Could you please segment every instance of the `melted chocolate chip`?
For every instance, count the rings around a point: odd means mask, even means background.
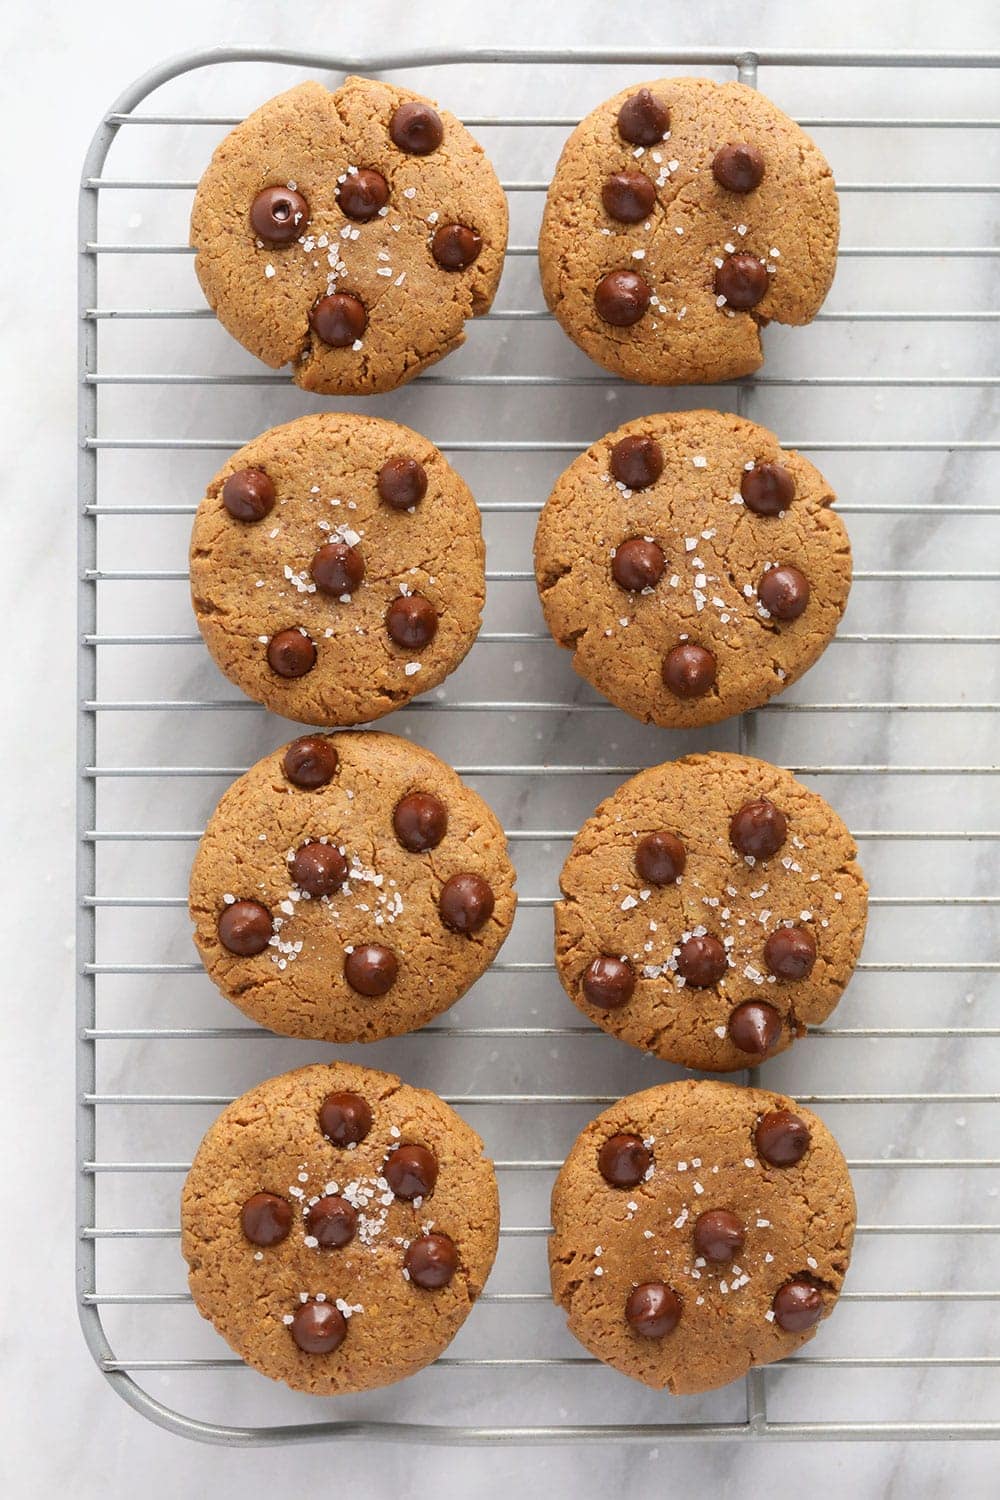
[[[298,1305],[293,1313],[290,1329],[294,1341],[303,1352],[314,1354],[333,1353],[343,1342],[347,1333],[347,1321],[339,1309],[331,1302],[310,1300]]]
[[[365,564],[361,552],[355,547],[344,542],[330,542],[317,549],[310,566],[311,575],[320,592],[338,597],[351,594],[358,588],[365,574]]]
[[[765,164],[761,151],[753,144],[740,142],[725,145],[716,152],[712,165],[713,176],[720,186],[730,192],[746,194],[758,187],[764,176]]]
[[[473,872],[462,872],[450,877],[443,887],[439,899],[439,914],[444,925],[457,933],[469,935],[483,927],[493,914],[495,903],[493,890],[483,877]]]
[[[363,1096],[351,1091],[335,1091],[327,1095],[320,1106],[318,1118],[321,1131],[335,1146],[342,1147],[357,1144],[365,1138],[371,1130],[373,1119],[371,1107]]]
[[[811,973],[816,959],[816,943],[812,931],[803,927],[780,927],[769,936],[764,946],[764,960],[770,972],[780,979],[790,981],[802,980]]]
[[[680,1298],[673,1289],[658,1281],[637,1285],[626,1300],[625,1317],[628,1324],[638,1334],[647,1338],[661,1338],[672,1332],[680,1320],[682,1309]]]
[[[663,886],[674,883],[681,877],[686,864],[686,850],[680,839],[672,833],[664,830],[651,833],[643,837],[636,846],[635,861],[637,871],[641,878],[652,885]]]
[[[299,738],[289,744],[284,753],[282,765],[285,776],[295,785],[303,789],[313,790],[328,784],[338,768],[339,756],[330,736],[308,735]]]
[[[454,1242],[448,1235],[438,1232],[428,1232],[411,1241],[404,1254],[404,1266],[412,1283],[425,1290],[437,1290],[449,1284],[458,1268],[458,1255]]]
[[[739,311],[749,310],[761,302],[768,290],[769,281],[766,267],[757,257],[747,253],[740,252],[727,256],[715,273],[714,288],[716,295],[724,297],[729,307]]]
[[[389,200],[389,190],[385,178],[377,171],[369,169],[348,172],[345,180],[338,185],[336,196],[341,210],[347,218],[359,222],[367,222],[376,217]]]
[[[781,565],[765,571],[758,584],[758,596],[761,603],[771,616],[782,621],[791,621],[801,617],[808,605],[811,591],[808,580],[800,570],[790,565]]]
[[[321,1248],[341,1248],[353,1239],[356,1231],[357,1211],[345,1198],[331,1194],[322,1197],[308,1208],[305,1223],[305,1233],[317,1239]]]
[[[293,1216],[291,1205],[283,1197],[267,1192],[259,1192],[247,1199],[241,1210],[241,1226],[243,1234],[250,1243],[263,1247],[270,1247],[283,1241],[290,1232]]]
[[[309,315],[310,326],[322,343],[335,348],[349,347],[362,337],[368,322],[367,311],[362,301],[353,293],[339,292],[325,295],[313,305]]]
[[[742,805],[733,816],[730,823],[730,841],[739,854],[757,859],[766,859],[774,855],[784,844],[787,834],[787,821],[783,812],[769,799],[761,797]]]
[[[219,940],[228,951],[238,956],[255,956],[268,947],[273,930],[272,916],[267,907],[254,900],[239,900],[225,906],[219,917],[217,927]]]
[[[295,852],[290,864],[290,873],[297,887],[314,897],[330,896],[341,888],[348,875],[347,859],[335,845],[313,841],[300,846]]]
[[[661,141],[669,127],[670,118],[668,107],[647,88],[642,88],[626,99],[620,108],[617,119],[618,129],[623,139],[634,145],[651,146]]]
[[[652,1163],[652,1153],[637,1135],[620,1132],[604,1141],[598,1152],[598,1167],[601,1174],[610,1185],[620,1188],[632,1188],[644,1179]]]
[[[413,853],[423,853],[438,846],[446,834],[448,823],[447,809],[440,799],[431,793],[414,792],[401,799],[394,809],[393,826],[397,838],[404,848]]]
[[[443,224],[434,233],[431,243],[431,252],[437,264],[447,271],[462,271],[475,262],[482,248],[482,236],[475,230],[459,223]]]
[[[654,587],[662,576],[665,566],[665,557],[661,548],[656,542],[638,536],[629,538],[618,545],[612,563],[612,574],[616,583],[624,590],[634,592]]]
[[[699,645],[688,642],[674,647],[664,659],[661,674],[664,685],[677,697],[688,699],[703,696],[708,693],[716,682],[717,672],[716,660],[712,652]]]
[[[783,1167],[794,1165],[804,1156],[811,1142],[810,1130],[805,1121],[790,1111],[781,1109],[764,1114],[757,1124],[754,1139],[758,1155],[772,1166]]]
[[[391,950],[379,944],[358,945],[344,957],[344,975],[348,985],[358,993],[368,997],[378,997],[387,993],[397,979],[399,966],[397,957]]]
[[[389,133],[394,144],[401,150],[407,153],[421,156],[430,154],[440,146],[444,134],[442,119],[431,106],[422,102],[411,101],[397,107],[390,120]]]
[[[315,665],[317,654],[313,641],[298,629],[290,628],[279,632],[268,643],[266,655],[269,666],[280,677],[294,679],[306,675]]]
[[[244,523],[253,523],[259,521],[269,514],[275,504],[276,494],[274,484],[266,472],[259,468],[248,468],[232,474],[226,479],[222,491],[223,505],[233,518]]]
[[[767,1057],[780,1040],[782,1029],[781,1018],[777,1011],[765,1002],[745,1002],[734,1009],[729,1018],[728,1033],[734,1045],[741,1051],[759,1059]]]
[[[772,1306],[776,1323],[786,1332],[802,1332],[814,1326],[823,1315],[823,1300],[819,1289],[808,1281],[794,1279],[785,1283],[774,1296]]]
[[[760,515],[775,516],[788,509],[795,495],[795,481],[788,469],[776,462],[762,462],[743,472],[740,485],[741,495],[747,508]]]
[[[613,327],[629,327],[640,321],[649,307],[651,290],[645,279],[637,273],[630,270],[615,270],[606,275],[597,285],[594,295],[595,308],[600,318]]]
[[[385,615],[386,626],[390,637],[400,646],[410,650],[422,650],[433,640],[438,627],[438,616],[433,604],[423,595],[415,593],[397,597],[389,607]]]
[[[642,490],[653,484],[662,474],[664,463],[663,451],[656,439],[648,435],[634,434],[621,439],[612,446],[610,457],[610,469],[613,477],[627,488],[633,490]]]
[[[602,186],[602,203],[609,216],[619,222],[628,223],[639,223],[648,216],[656,201],[656,191],[653,183],[644,173],[637,171],[624,171],[609,175]]]
[[[433,1191],[438,1177],[438,1163],[435,1154],[426,1147],[416,1144],[402,1144],[386,1157],[383,1167],[383,1174],[395,1196],[406,1201],[428,1197]]]
[[[427,475],[423,465],[413,458],[398,456],[389,459],[378,472],[377,487],[380,498],[393,509],[406,510],[418,504],[426,493],[428,484]]]
[[[677,960],[678,971],[689,985],[698,988],[709,988],[718,983],[728,969],[726,950],[722,942],[712,934],[688,937],[681,945]]]
[[[584,973],[582,980],[583,995],[587,1002],[601,1009],[613,1010],[624,1006],[630,999],[635,989],[636,979],[632,965],[628,960],[608,955],[603,955],[594,959]]]
[[[308,218],[309,208],[307,201],[300,193],[287,187],[273,186],[264,189],[255,196],[250,211],[250,225],[255,235],[268,245],[281,246],[289,244],[298,238],[305,230]]]
[[[696,1253],[712,1263],[721,1264],[730,1261],[743,1250],[745,1242],[745,1231],[742,1221],[732,1212],[724,1208],[702,1212],[695,1221],[693,1235]]]

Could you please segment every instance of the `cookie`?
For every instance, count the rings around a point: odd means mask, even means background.
[[[191,601],[205,643],[223,673],[249,696],[287,719],[330,726],[370,722],[440,683],[464,658],[478,634],[485,595],[485,552],[478,509],[465,483],[430,442],[410,429],[369,416],[342,413],[305,416],[264,433],[234,454],[210,483],[195,517],[190,548]]]
[[[669,385],[723,381],[751,373],[763,363],[760,330],[769,321],[798,325],[812,321],[824,301],[836,269],[840,211],[829,165],[810,138],[764,95],[742,84],[673,77],[626,89],[588,114],[566,142],[549,189],[539,237],[539,266],[546,303],[566,332],[591,358],[615,374],[643,383]]]
[[[535,570],[545,621],[559,644],[573,651],[573,668],[607,698],[636,718],[674,729],[712,723],[759,706],[801,676],[828,646],[845,609],[851,581],[851,547],[841,519],[830,508],[836,499],[820,472],[801,455],[781,449],[773,433],[730,413],[695,411],[641,417],[613,431],[578,457],[559,478],[540,514],[535,541]]]
[[[824,1123],[785,1095],[711,1081],[665,1083],[621,1100],[592,1121],[578,1137],[554,1184],[549,1255],[553,1297],[567,1312],[569,1329],[597,1358],[636,1380],[679,1396],[712,1389],[744,1376],[750,1368],[787,1357],[809,1340],[836,1303],[850,1259],[857,1210],[845,1159]]]
[[[380,732],[304,736],[261,760],[227,790],[209,821],[192,865],[189,900],[195,942],[209,976],[227,998],[259,1024],[286,1035],[340,1042],[371,1041],[417,1029],[453,1004],[488,968],[509,932],[515,911],[514,875],[500,825],[487,804],[435,755],[415,744]]]
[[[386,1385],[421,1370],[445,1349],[465,1321],[491,1270],[498,1242],[499,1210],[496,1177],[477,1134],[433,1092],[409,1086],[390,1074],[343,1063],[309,1066],[265,1081],[233,1102],[211,1126],[195,1157],[181,1196],[182,1248],[195,1305],[247,1364],[295,1389],[319,1395],[335,1395]]]
[[[507,237],[507,205],[500,184],[483,150],[459,121],[421,96],[380,81],[350,77],[333,93],[316,82],[306,82],[268,101],[223,139],[199,183],[193,206],[190,237],[198,280],[213,311],[232,336],[273,369],[290,363],[295,383],[308,391],[357,395],[391,391],[465,342],[464,322],[489,310],[502,271]]]
[[[555,951],[558,976],[571,999],[595,1024],[623,1041],[690,1068],[723,1072],[752,1066],[784,1049],[833,1011],[856,966],[864,937],[868,890],[847,828],[824,800],[776,766],[746,756],[717,752],[687,757],[645,770],[626,782],[597,808],[578,833],[560,876],[562,899],[555,904]]]

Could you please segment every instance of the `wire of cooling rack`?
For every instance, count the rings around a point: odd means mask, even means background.
[[[225,1378],[246,1368],[234,1357],[194,1353],[196,1317],[187,1292],[118,1280],[115,1246],[177,1241],[176,1194],[160,1199],[163,1223],[146,1222],[142,1191],[186,1172],[190,1152],[137,1159],[121,1152],[114,1123],[141,1114],[155,1133],[159,1120],[207,1118],[233,1096],[225,1090],[133,1086],[133,1068],[173,1042],[205,1044],[209,1069],[220,1054],[249,1044],[259,1078],[259,1047],[276,1039],[256,1026],[128,1023],[109,985],[164,976],[185,985],[202,965],[172,957],[171,935],[159,924],[185,903],[181,889],[163,889],[155,872],[141,895],[104,883],[99,858],[143,843],[153,867],[177,845],[182,851],[201,835],[181,814],[170,827],[170,804],[208,778],[222,784],[247,765],[221,762],[128,759],[107,729],[134,716],[162,715],[168,745],[200,745],[199,729],[232,711],[241,714],[224,740],[225,761],[244,761],[243,712],[261,713],[245,700],[188,696],[189,667],[171,658],[170,696],[102,693],[101,677],[126,652],[139,674],[158,651],[200,645],[199,636],[176,629],[106,627],[104,603],[118,585],[183,582],[184,570],[139,566],[141,518],[187,517],[195,505],[162,502],[146,495],[105,503],[102,455],[232,451],[249,437],[104,431],[101,392],[133,388],[280,389],[283,374],[200,367],[197,341],[182,337],[212,314],[205,307],[108,305],[99,300],[98,267],[134,256],[172,259],[190,254],[187,244],[101,237],[100,208],[110,194],[156,192],[180,197],[196,185],[187,178],[105,175],[108,154],[120,133],[229,127],[241,117],[229,114],[139,111],[144,99],[190,71],[239,63],[363,72],[420,68],[629,65],[633,76],[681,66],[735,70],[736,77],[755,85],[758,69],[995,69],[1000,57],[977,55],[756,52],[714,48],[664,52],[429,51],[357,59],[237,48],[181,56],[130,87],[103,120],[85,163],[80,206],[78,967],[78,1286],[84,1332],[100,1368],[128,1403],[177,1433],[216,1442],[249,1444],[361,1437],[426,1442],[672,1441],[702,1439],[994,1438],[1000,1436],[997,1418],[968,1419],[960,1395],[945,1418],[917,1419],[890,1398],[878,1420],[823,1416],[801,1386],[830,1370],[839,1399],[851,1379],[933,1371],[937,1380],[1000,1369],[1000,1355],[920,1349],[801,1355],[749,1374],[735,1408],[729,1397],[676,1420],[661,1398],[642,1407],[642,1420],[613,1420],[618,1379],[582,1353],[523,1354],[498,1335],[479,1354],[450,1353],[418,1380],[447,1380],[449,1371],[490,1380],[489,1410],[512,1414],[490,1425],[442,1422],[408,1398],[409,1382],[377,1407],[343,1404],[343,1417],[297,1399],[290,1407],[269,1386],[250,1417],[234,1417],[240,1397],[204,1399],[204,1371]],[[1000,827],[963,827],[961,791],[998,770],[971,739],[978,717],[996,711],[990,697],[895,698],[891,680],[862,699],[777,701],[739,723],[738,747],[788,763],[798,775],[879,786],[886,822],[853,829],[864,855],[962,847],[992,855]],[[602,1075],[583,1064],[589,1086],[562,1092],[545,1086],[545,1068],[518,1072],[532,1087],[439,1091],[475,1121],[494,1118],[503,1186],[515,1197],[523,1221],[503,1223],[501,1255],[543,1244],[547,1226],[520,1186],[549,1183],[576,1128],[616,1096],[594,1082]],[[842,631],[831,652],[881,646],[975,650],[1000,643],[985,603],[1000,574],[974,553],[957,566],[860,568],[855,574],[858,595],[881,583],[901,590],[898,614],[870,629]],[[922,1240],[953,1246],[991,1244],[1000,1224],[988,1220],[989,1197],[969,1204],[962,1186],[1000,1168],[1000,1156],[936,1149],[929,1154],[911,1127],[901,1153],[848,1152],[852,1172],[876,1181],[887,1171],[946,1184],[943,1215],[888,1220],[877,1210],[859,1225],[859,1246]],[[960,919],[975,956],[865,958],[860,973],[888,985],[917,975],[988,977],[1000,970],[988,942],[1000,896],[939,890],[923,895],[873,890],[874,914],[910,913],[923,926]],[[890,1091],[846,1070],[791,1089],[802,1102],[908,1119],[924,1108],[1000,1108],[1000,1091],[970,1086],[961,1050],[944,1088],[915,1068],[911,1086]],[[491,788],[540,778],[553,796],[582,782],[591,805],[622,778],[664,755],[623,753],[572,762],[552,761],[521,749],[510,759],[482,760],[478,748],[456,769]],[[719,393],[742,412],[754,394],[773,390],[950,392],[980,402],[1000,377],[939,368],[934,373],[762,374]],[[519,913],[543,914],[529,948],[538,957],[499,960],[491,972],[556,992],[546,911],[554,899],[554,875],[576,829],[560,800],[557,822],[526,828],[516,799],[506,817],[508,838],[519,849],[553,854],[551,889],[519,900]],[[588,732],[617,712],[586,694],[567,699],[467,695],[410,704],[404,723],[454,722],[472,728],[481,716],[544,726],[554,714],[573,714]],[[907,739],[905,756],[875,759],[826,752],[829,724],[950,718],[955,753],[942,763],[923,762]],[[592,1050],[611,1046],[601,1031],[580,1024],[442,1022],[414,1038],[416,1045],[515,1043],[526,1060],[554,1041]],[[1000,1286],[940,1285],[946,1279],[939,1257],[924,1284],[853,1286],[840,1298],[878,1317],[946,1303],[957,1316],[1000,1301]],[[1000,1037],[1000,1026],[911,1023],[904,1008],[889,1023],[817,1027],[796,1052],[884,1040],[896,1047],[936,1039],[961,1048]],[[611,392],[619,384],[604,374],[543,367],[462,374],[442,369],[416,382],[421,389]],[[968,462],[985,462],[1000,445],[992,437],[911,439],[780,434],[785,445],[823,454],[965,454]],[[179,328],[181,368],[123,368],[104,353],[102,329],[147,321]],[[799,114],[807,129],[995,132],[1000,119],[971,115]],[[980,325],[985,330],[1000,317],[993,308],[828,309],[816,320],[827,324]],[[1000,192],[1000,182],[889,179],[838,182],[849,201],[884,194],[886,203],[939,194],[943,203]],[[1000,254],[993,243],[864,244],[840,248],[844,262],[937,260],[974,264]],[[1000,505],[963,502],[960,488],[943,502],[885,500],[877,495],[840,504],[841,512],[862,518],[1000,516]],[[587,443],[568,439],[430,434],[446,452],[507,457],[572,455]],[[553,1310],[539,1278],[518,1261],[511,1287],[481,1297],[478,1318],[525,1308],[533,1319]],[[146,1342],[120,1354],[105,1319],[119,1310],[143,1319],[176,1310],[188,1322],[167,1330],[169,1343],[133,1324]],[[960,587],[962,600],[944,631],[916,628],[911,603],[921,585]],[[148,783],[158,791],[162,827],[129,826],[130,804],[107,802],[103,793]],[[566,130],[577,122],[562,114],[465,114],[473,128]],[[484,629],[475,651],[514,647],[531,657],[552,647],[542,629]],[[102,918],[146,912],[151,927],[139,953],[121,951],[99,925]],[[551,1114],[578,1122],[570,1132],[556,1129],[546,1150],[530,1149],[511,1122]],[[499,307],[485,319],[501,326],[545,324],[549,315],[537,307]],[[540,499],[484,498],[484,515],[532,515]],[[950,816],[924,814],[927,785],[957,788]],[[105,562],[104,523],[126,531],[125,566]],[[490,568],[491,594],[531,583],[525,569]],[[551,1421],[538,1421],[536,1381],[559,1377]],[[516,198],[544,192],[547,181],[523,176],[504,181]],[[769,724],[789,734],[787,755],[765,737]],[[148,1274],[181,1278],[176,1254]],[[534,256],[534,245],[515,242],[511,262]],[[185,742],[169,726],[191,722],[195,733]]]

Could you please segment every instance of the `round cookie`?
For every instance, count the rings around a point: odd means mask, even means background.
[[[195,517],[189,552],[193,610],[208,649],[225,675],[252,698],[286,718],[311,724],[340,725],[372,721],[440,683],[464,658],[478,634],[485,595],[485,552],[478,509],[465,483],[433,445],[411,429],[369,416],[339,413],[306,416],[267,431],[234,454],[211,481]]]
[[[555,953],[558,976],[573,1002],[604,1031],[663,1058],[695,1069],[724,1072],[749,1067],[786,1049],[800,1034],[829,1017],[854,971],[864,939],[868,893],[852,837],[828,804],[782,769],[746,756],[716,752],[687,757],[642,771],[601,803],[579,832],[560,875],[562,899],[555,904]]]
[[[503,268],[507,231],[507,204],[492,165],[462,123],[421,96],[380,81],[350,77],[333,93],[316,82],[306,82],[268,101],[223,139],[199,183],[190,220],[196,273],[208,302],[229,333],[272,368],[291,363],[293,380],[304,389],[331,394],[369,394],[392,390],[464,343],[464,322],[489,310]]]
[[[687,1080],[654,1087],[621,1100],[594,1119],[577,1138],[553,1186],[549,1256],[553,1299],[567,1311],[569,1331],[599,1359],[632,1378],[680,1396],[716,1388],[745,1375],[750,1368],[785,1358],[814,1336],[818,1322],[833,1310],[848,1267],[857,1212],[845,1158],[823,1122],[786,1096],[712,1081]]]
[[[539,241],[539,266],[546,303],[569,336],[597,363],[629,380],[666,385],[724,381],[753,372],[762,362],[760,328],[770,321],[799,325],[811,322],[825,299],[835,272],[839,227],[838,202],[829,165],[810,138],[763,94],[742,84],[673,77],[625,89],[587,115],[567,141],[548,192]]]
[[[641,720],[675,729],[712,723],[759,706],[803,675],[828,645],[845,609],[851,581],[851,547],[842,520],[831,510],[835,497],[820,472],[798,453],[782,450],[771,432],[732,414],[704,410],[648,416],[629,422],[596,442],[561,474],[541,512],[535,539],[535,571],[546,624],[559,644],[572,650],[574,669],[622,710]]]
[[[391,1074],[339,1063],[310,1066],[267,1080],[229,1105],[206,1133],[185,1183],[181,1204],[182,1246],[195,1305],[244,1361],[262,1373],[312,1395],[335,1395],[389,1384],[422,1369],[446,1348],[466,1318],[492,1267],[498,1241],[499,1203],[493,1167],[477,1134],[434,1093],[405,1084]]]
[[[417,745],[384,733],[308,735],[263,758],[226,791],[209,821],[192,865],[189,900],[195,942],[212,982],[245,1014],[277,1033],[340,1042],[371,1041],[417,1029],[451,1006],[488,968],[509,932],[515,912],[514,878],[501,827],[487,804],[435,755]]]

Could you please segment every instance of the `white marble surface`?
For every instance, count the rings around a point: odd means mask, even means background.
[[[557,1495],[656,1494],[697,1487],[722,1496],[822,1485],[830,1495],[993,1495],[996,1461],[989,1445],[839,1443],[465,1450],[379,1445],[224,1451],[180,1440],[126,1408],[95,1369],[77,1328],[72,1292],[72,841],[74,653],[75,184],[91,128],[121,88],[161,57],[217,42],[364,52],[429,44],[567,47],[600,44],[952,49],[1000,46],[993,5],[714,3],[628,9],[571,1],[550,12],[530,3],[341,7],[179,0],[155,9],[110,0],[96,8],[9,0],[4,12],[4,201],[15,225],[1,284],[7,611],[15,637],[4,666],[15,697],[8,716],[6,1078],[0,1105],[9,1142],[0,1478],[5,1495],[162,1496],[325,1490],[344,1483],[386,1498],[416,1486],[441,1496],[499,1496],[526,1482]],[[663,1401],[603,1373],[486,1381],[430,1371],[403,1390],[352,1403],[351,1414],[421,1417],[485,1423],[661,1419]],[[995,436],[995,405],[984,390],[824,389],[761,390],[747,410],[789,439]],[[997,1371],[968,1369],[779,1373],[766,1378],[775,1420],[997,1419]],[[783,762],[982,764],[995,757],[995,717],[974,714],[760,718],[755,748]],[[997,1040],[809,1040],[769,1069],[765,1080],[793,1092],[995,1090]],[[501,1089],[627,1091],[670,1071],[589,1037],[528,1055],[412,1040],[365,1054],[446,1091]],[[881,323],[768,334],[770,374],[995,373],[996,344],[987,325]],[[789,697],[797,701],[983,701],[1000,695],[995,649],[838,646]],[[846,1303],[809,1352],[901,1356],[998,1354],[990,1305]],[[761,84],[794,113],[996,113],[985,75],[762,74]],[[318,1053],[306,1044],[109,1046],[100,1086],[120,1090],[226,1092]],[[816,780],[856,828],[998,828],[995,783],[967,777]],[[824,1111],[853,1157],[996,1156],[1000,1110],[979,1106],[837,1108]],[[289,389],[191,394],[127,387],[102,405],[101,432],[243,437],[310,404]],[[988,454],[817,454],[845,502],[996,503]],[[843,133],[822,138],[840,179],[997,180],[997,149],[985,133]],[[995,1025],[997,992],[989,974],[859,975],[837,1014],[837,1025]],[[244,762],[284,737],[283,726],[254,712],[187,718],[120,714],[109,724],[108,761]],[[996,307],[996,278],[984,260],[844,261],[830,308]],[[972,569],[996,564],[1000,524],[941,517],[849,517],[859,569]],[[997,1287],[996,1237],[865,1237],[849,1284],[859,1289]],[[1000,1173],[880,1170],[857,1173],[863,1221],[996,1223]],[[988,243],[995,238],[994,199],[850,197],[845,200],[845,244]],[[858,583],[844,630],[998,632],[995,586]],[[995,844],[871,844],[863,850],[876,895],[996,894]],[[680,743],[609,715],[499,724],[506,756],[629,763],[677,752]],[[456,109],[586,108],[626,79],[612,70],[523,75],[486,70],[424,80]],[[558,410],[519,397],[496,403],[487,418],[497,435],[588,440],[629,415],[698,398],[622,389],[579,391]],[[987,911],[876,911],[865,959],[994,959]],[[215,326],[135,323],[105,330],[107,368],[254,368]],[[209,1420],[309,1420],[312,1408],[249,1374],[150,1380],[159,1398]],[[449,686],[447,696],[586,697],[548,647],[509,653],[482,645]],[[105,989],[103,1024],[227,1024],[228,1009],[201,977]],[[232,696],[197,647],[108,660],[103,696]],[[104,826],[198,827],[221,786],[206,781],[178,787],[123,782],[107,787]],[[448,369],[585,369],[553,329],[478,328]],[[574,1352],[554,1311],[479,1309],[455,1352]],[[109,461],[105,499],[193,496],[220,456],[200,452],[172,463],[141,452]],[[131,1354],[219,1353],[219,1344],[188,1308],[108,1315],[114,1344]],[[190,1111],[174,1122],[133,1108],[108,1124],[100,1149],[107,1158],[183,1158],[212,1112]],[[123,258],[103,268],[102,301],[195,305],[197,293],[186,258]],[[180,894],[190,846],[147,844],[107,850],[100,889],[141,894]],[[104,955],[184,960],[190,955],[181,911],[102,916]],[[569,827],[589,811],[595,784],[486,785],[507,822]],[[481,399],[418,387],[374,405],[439,437],[484,430]],[[229,113],[288,83],[288,72],[245,71],[184,84],[152,105]],[[214,132],[135,132],[112,160],[167,176],[196,176]],[[179,1178],[102,1178],[101,1223],[171,1223]],[[455,1018],[576,1019],[550,979],[524,990],[485,980]],[[190,630],[182,584],[113,594],[104,629]],[[179,239],[186,197],[110,199],[103,238]],[[152,1291],[183,1286],[175,1243],[108,1251],[104,1284]],[[105,565],[180,566],[184,520],[105,534]],[[462,466],[482,498],[543,493],[557,459],[504,465],[465,456]],[[399,722],[450,759],[496,759],[497,720],[471,724],[457,751],[451,716],[413,715]],[[495,145],[505,176],[543,176],[558,144],[552,135]],[[492,566],[526,566],[531,518],[489,518]],[[560,1155],[587,1111],[525,1118],[520,1141]],[[540,1241],[504,1249],[494,1287],[543,1286]],[[521,891],[553,890],[561,851],[520,848]],[[740,1388],[676,1406],[688,1420],[741,1420]],[[544,1222],[546,1182],[505,1195],[507,1223]],[[530,260],[510,267],[500,305],[540,305]],[[524,913],[506,957],[536,956],[544,949],[545,913]],[[535,623],[533,600],[495,590],[491,627]],[[698,743],[735,745],[732,725]],[[475,1117],[488,1138],[504,1121]],[[529,236],[532,204],[513,238]]]

